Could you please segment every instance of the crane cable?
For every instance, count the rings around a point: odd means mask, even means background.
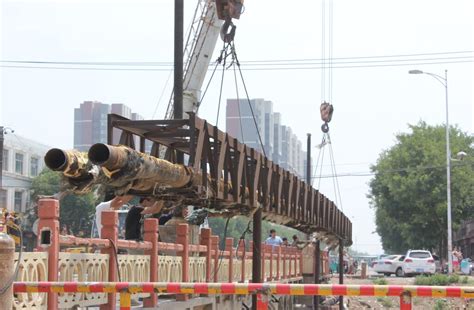
[[[333,185],[336,204],[343,210],[340,188],[337,174],[333,147],[328,124],[331,120],[334,109],[332,104],[333,100],[333,0],[328,0],[328,5],[326,8],[326,0],[322,0],[321,11],[322,28],[321,43],[322,64],[321,77],[321,102],[320,110],[321,118],[324,123],[321,127],[323,134],[322,141],[319,146],[320,150],[318,156],[315,167],[315,175],[317,174],[319,165],[318,189],[320,189],[322,176],[325,150],[327,144],[328,149],[331,172],[333,176]]]

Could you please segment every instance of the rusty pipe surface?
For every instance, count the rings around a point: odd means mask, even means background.
[[[131,190],[154,193],[157,188],[179,188],[193,183],[200,182],[195,177],[192,171],[183,165],[172,163],[134,150],[125,146],[115,146],[99,143],[93,145],[89,150],[88,155],[91,162],[101,167],[102,181],[117,189],[119,193],[125,193]]]
[[[79,177],[90,170],[90,165],[88,163],[87,153],[80,152],[75,150],[64,150],[56,148],[53,148],[48,151],[44,157],[44,160],[47,167],[54,171],[58,171],[62,172],[64,176],[71,177]]]
[[[98,169],[88,160],[87,153],[81,152],[74,150],[64,150],[56,148],[52,148],[46,153],[44,160],[47,167],[54,171],[62,172],[62,190],[69,190],[79,194],[89,192],[95,183]]]

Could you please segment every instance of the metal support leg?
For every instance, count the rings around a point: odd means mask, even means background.
[[[315,245],[315,249],[314,253],[315,259],[314,258],[315,263],[314,268],[314,277],[315,277],[314,281],[315,285],[320,283],[320,260],[321,256],[320,249],[320,241],[316,241]],[[315,295],[313,299],[313,309],[317,310],[319,307],[320,300],[320,296],[316,295]]]
[[[344,262],[343,255],[344,257],[343,248],[343,240],[341,239],[339,239],[339,284],[343,284],[344,268]],[[339,309],[342,310],[344,309],[343,300],[343,296],[339,296]]]
[[[262,279],[261,268],[261,261],[262,245],[261,230],[262,214],[262,210],[258,209],[254,214],[253,219],[253,245],[252,268],[252,283],[260,283]],[[257,295],[252,295],[252,309],[257,309],[258,301]]]

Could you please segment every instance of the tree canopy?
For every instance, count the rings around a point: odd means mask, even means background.
[[[60,202],[60,221],[61,225],[65,225],[75,233],[81,230],[88,232],[90,231],[91,221],[91,217],[95,211],[96,198],[92,192],[85,195],[78,195],[70,194],[62,198]],[[40,196],[45,195],[52,195],[58,193],[60,190],[61,177],[59,173],[46,169],[33,179],[32,186],[32,199],[35,200]]]
[[[371,204],[375,211],[376,231],[381,237],[384,250],[390,253],[403,253],[409,249],[429,249],[445,256],[446,250],[447,234],[446,153],[445,126],[429,126],[424,121],[414,125],[409,125],[410,132],[396,135],[396,144],[381,153],[376,163],[371,169],[375,176],[370,183],[370,194]],[[473,137],[456,127],[450,127],[450,151],[454,156],[462,150],[469,155],[462,161],[452,160],[451,179],[452,213],[453,231],[457,228],[460,222],[474,215],[474,202]]]

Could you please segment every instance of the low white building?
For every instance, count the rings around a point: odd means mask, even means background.
[[[14,133],[7,133],[4,137],[3,160],[3,174],[0,192],[0,208],[6,208],[11,211],[20,212],[24,212],[30,204],[30,191],[33,178],[41,172],[44,166],[44,162],[43,157],[50,147],[20,136]]]

